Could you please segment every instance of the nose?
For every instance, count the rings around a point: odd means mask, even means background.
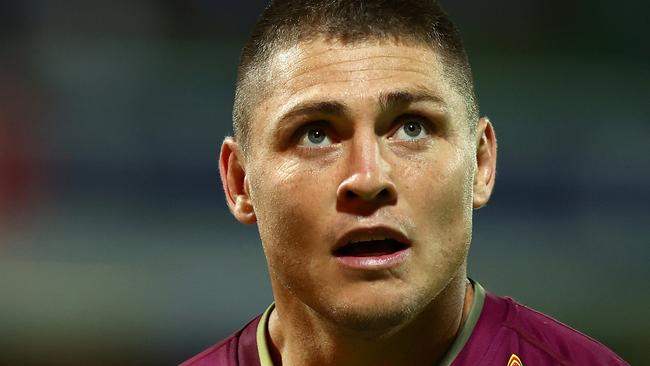
[[[380,141],[372,130],[364,135],[354,137],[351,142],[351,147],[346,160],[346,174],[337,190],[337,205],[341,211],[355,211],[360,214],[370,214],[380,207],[395,204],[397,200],[397,191],[394,183],[391,178],[391,165],[382,155]]]

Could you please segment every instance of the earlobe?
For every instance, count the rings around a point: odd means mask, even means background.
[[[476,209],[483,207],[488,201],[492,193],[495,182],[496,170],[496,161],[497,147],[496,136],[492,125],[486,117],[482,117],[479,121],[477,128],[476,155],[476,169],[474,179],[473,207]]]
[[[239,221],[246,224],[252,224],[256,222],[256,218],[253,205],[250,198],[247,175],[241,150],[237,142],[231,137],[227,137],[224,141],[221,148],[219,163],[220,176],[224,191],[227,204],[231,212],[235,217]]]

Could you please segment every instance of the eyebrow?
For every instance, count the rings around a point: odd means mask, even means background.
[[[439,105],[446,109],[447,105],[442,98],[427,91],[423,90],[412,91],[406,90],[399,90],[386,93],[380,93],[379,100],[381,111],[383,112],[400,108],[418,102],[431,102]]]
[[[349,110],[348,106],[343,103],[335,101],[324,101],[320,102],[310,102],[298,104],[280,117],[280,121],[287,120],[297,116],[304,115],[317,114],[341,116],[347,114]]]
[[[442,98],[435,95],[425,90],[418,90],[414,91],[406,90],[398,90],[389,92],[382,92],[379,97],[380,110],[383,113],[387,111],[405,107],[413,103],[425,101],[434,103],[439,105],[446,109],[447,105]],[[283,125],[282,122],[298,116],[319,114],[323,115],[338,116],[343,116],[350,113],[350,109],[345,103],[337,101],[318,101],[312,102],[299,103],[281,116],[279,120],[279,125]]]

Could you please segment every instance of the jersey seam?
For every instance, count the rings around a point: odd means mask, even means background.
[[[539,339],[533,338],[522,332],[513,324],[508,323],[504,323],[503,326],[504,327],[511,330],[517,334],[521,338],[534,347],[542,351],[554,359],[554,361],[558,362],[562,365],[572,365],[572,363],[568,361],[563,357],[559,357],[557,353],[542,344]]]
[[[511,298],[507,297],[512,306],[519,307],[531,312],[549,321],[565,330],[578,335],[582,336],[591,342],[599,346],[608,350],[610,355],[613,355],[618,361],[625,362],[619,355],[612,351],[605,345],[599,341],[569,326],[546,314],[540,312],[525,305],[519,303]],[[513,319],[509,319],[504,325],[508,325],[509,328],[514,330],[519,334],[523,334],[516,330],[514,325]],[[517,313],[520,311],[517,309]]]

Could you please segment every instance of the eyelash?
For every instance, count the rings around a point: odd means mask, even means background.
[[[386,135],[392,138],[408,121],[418,121],[429,136],[435,132],[435,124],[428,118],[418,114],[404,114],[396,118],[393,123],[393,127],[389,130],[390,132]],[[313,128],[321,128],[325,131],[326,135],[336,141],[336,134],[332,132],[332,129],[329,122],[325,120],[320,120],[316,121],[310,121],[306,122],[296,129],[296,131],[293,135],[292,140],[295,145],[298,145],[299,141]],[[323,149],[323,147],[300,146],[306,150],[314,150]],[[408,140],[409,143],[417,143],[422,142],[423,139],[416,139],[412,140]]]
[[[406,114],[401,116],[397,118],[393,128],[389,134],[391,137],[398,133],[400,129],[404,127],[406,123],[414,121],[418,122],[423,128],[425,132],[429,135],[434,134],[436,130],[435,125],[429,118],[416,114]],[[414,139],[410,141],[415,141]]]
[[[329,137],[333,136],[332,129],[327,121],[318,120],[320,121],[310,121],[303,124],[298,127],[294,133],[292,138],[297,144],[300,139],[308,133],[310,129],[315,128],[320,128],[324,130]]]

